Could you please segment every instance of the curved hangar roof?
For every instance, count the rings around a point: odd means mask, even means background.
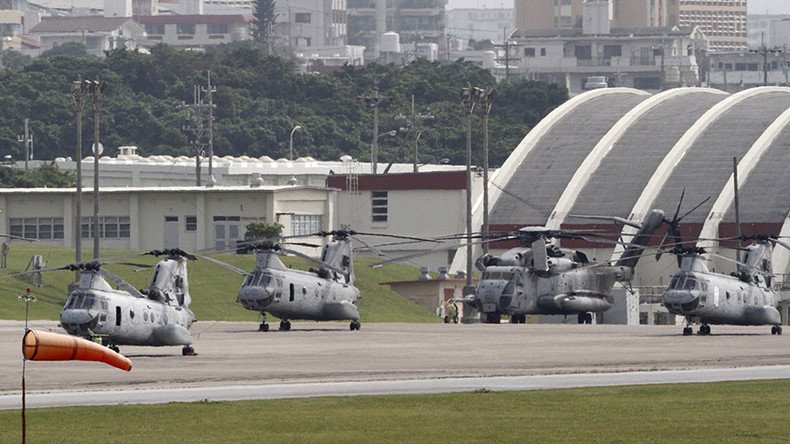
[[[790,176],[787,171],[790,156],[790,87],[761,87],[730,94],[708,88],[677,88],[653,95],[627,88],[610,88],[595,90],[574,97],[548,115],[526,136],[499,170],[490,178],[490,222],[493,229],[506,229],[528,225],[566,226],[580,220],[568,218],[568,214],[603,214],[639,220],[653,207],[672,213],[681,194],[685,190],[684,208],[689,209],[709,196],[709,200],[684,220],[684,232],[692,236],[712,237],[734,233],[732,158],[738,161],[741,219],[747,222],[744,232],[790,233],[790,224],[786,224],[790,209]],[[481,198],[474,207],[474,226],[482,226],[482,202]],[[455,260],[464,256],[461,248]]]

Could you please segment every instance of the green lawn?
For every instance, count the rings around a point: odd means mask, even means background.
[[[362,322],[436,322],[440,321],[431,312],[403,298],[390,290],[388,286],[380,286],[380,282],[412,279],[419,274],[417,269],[402,265],[394,265],[373,270],[366,265],[373,260],[363,258],[356,261],[357,283],[363,296],[359,304]],[[244,309],[234,301],[243,277],[205,260],[197,260],[188,264],[190,292],[193,300],[192,308],[199,320],[257,321],[258,314]],[[31,287],[38,301],[30,305],[30,319],[57,319],[67,297],[67,285],[74,280],[74,272],[54,271],[45,274],[45,285],[41,288],[33,287],[21,277],[0,278],[0,319],[24,319],[24,304],[16,298],[25,292],[26,287]],[[7,268],[0,271],[3,275],[23,271],[34,254],[42,254],[49,268],[74,262],[74,250],[59,247],[35,245],[12,244]],[[147,287],[151,276],[151,269],[136,271],[137,267],[125,265],[107,265],[107,269],[119,275],[138,288]],[[211,256],[245,270],[252,269],[256,255],[212,254]],[[310,266],[306,261],[286,256],[284,263],[295,268],[306,269]],[[132,255],[140,252],[115,250],[102,252],[102,258]],[[149,256],[125,259],[124,261],[154,265],[158,259]],[[83,250],[83,261],[92,258],[92,249]]]
[[[89,407],[37,409],[27,411],[29,442],[120,443],[160,442],[193,443],[411,443],[478,442],[482,443],[521,442],[543,443],[548,442],[769,442],[790,442],[790,422],[786,419],[790,406],[790,380],[672,385],[658,385],[519,392],[482,392],[440,395],[318,398],[235,402],[208,402],[143,406]],[[0,411],[0,422],[3,426],[0,442],[19,442],[21,413],[17,411]]]

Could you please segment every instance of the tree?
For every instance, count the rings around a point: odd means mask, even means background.
[[[273,31],[275,22],[278,15],[274,12],[275,8],[275,0],[255,0],[253,10],[253,39],[264,48],[267,54],[272,54],[274,47],[274,35]]]
[[[244,241],[251,241],[271,239],[276,239],[280,237],[284,226],[278,223],[254,222],[246,225],[246,231],[244,237]]]
[[[31,170],[27,172],[23,169],[13,167],[9,165],[3,165],[0,169],[0,187],[5,188],[36,188],[49,187],[56,188],[73,187],[76,183],[73,173],[60,170],[53,162]]]

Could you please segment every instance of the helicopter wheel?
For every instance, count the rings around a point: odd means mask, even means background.
[[[592,313],[586,313],[585,316],[585,323],[588,324],[592,324]]]
[[[352,321],[350,324],[350,331],[360,330],[361,324],[359,321]]]
[[[194,350],[194,348],[190,346],[184,346],[182,349],[182,355],[185,356],[196,356],[197,354]]]
[[[117,353],[119,353],[119,347],[118,347],[114,345],[111,345],[107,348],[109,348],[113,351]]]
[[[683,335],[686,336],[692,335],[693,331],[692,327],[688,326],[689,327],[684,327],[683,331]]]
[[[584,313],[580,313],[578,316],[578,324],[584,324],[586,320],[586,314]]]
[[[782,327],[780,326],[772,326],[771,331],[772,335],[781,335],[782,333]]]
[[[701,325],[699,329],[698,334],[703,335],[709,335],[711,332],[711,330],[709,325]]]
[[[491,313],[486,313],[486,323],[493,324],[497,324],[501,323],[501,316],[499,313],[495,312],[489,312]]]
[[[279,329],[281,331],[290,331],[291,325],[291,324],[289,321],[285,320],[280,322]]]
[[[269,330],[269,324],[267,323],[261,323],[259,327],[259,331],[266,332],[270,331]]]

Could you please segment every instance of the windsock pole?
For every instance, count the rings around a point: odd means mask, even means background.
[[[26,382],[25,378],[26,362],[27,360],[23,354],[22,384],[22,438],[22,444],[26,444]],[[19,296],[19,299],[25,302],[25,333],[28,333],[28,324],[29,306],[30,302],[35,302],[35,298],[31,293],[31,288],[26,288],[26,294]]]

